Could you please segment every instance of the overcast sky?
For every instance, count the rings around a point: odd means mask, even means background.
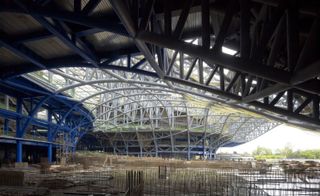
[[[290,145],[294,150],[315,149],[320,149],[320,132],[307,131],[307,130],[294,127],[283,124],[271,130],[265,134],[255,139],[250,142],[234,147],[230,148],[220,148],[217,152],[226,152],[231,153],[235,151],[238,153],[242,153],[246,152],[250,153],[254,150],[259,146],[266,147],[271,149],[275,151],[277,149],[285,147],[286,145]]]

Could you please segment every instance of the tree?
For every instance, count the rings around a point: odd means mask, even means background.
[[[272,150],[264,147],[258,146],[257,149],[252,152],[252,153],[254,156],[265,155],[272,155]]]
[[[292,158],[293,153],[292,146],[290,143],[287,143],[284,148],[279,150],[279,154],[285,156],[287,158]]]

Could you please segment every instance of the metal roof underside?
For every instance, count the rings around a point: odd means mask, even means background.
[[[55,91],[64,93],[85,104],[96,117],[95,128],[99,131],[112,130],[122,124],[122,131],[141,128],[146,125],[148,129],[156,129],[152,123],[158,122],[159,129],[166,126],[171,126],[173,131],[193,130],[206,131],[208,127],[213,131],[226,132],[234,137],[233,142],[239,143],[248,141],[257,137],[282,122],[318,130],[320,125],[319,112],[319,77],[320,25],[318,11],[320,5],[318,1],[301,2],[297,1],[259,0],[216,0],[188,1],[178,0],[173,1],[145,0],[130,1],[120,0],[86,0],[64,1],[60,0],[38,1],[21,0],[0,2],[0,76],[2,80],[8,80],[21,75],[49,87]],[[144,116],[143,112],[149,113],[148,119],[136,115]],[[219,119],[225,119],[217,128]],[[178,122],[190,126],[181,127]],[[191,110],[199,112],[194,115]]]

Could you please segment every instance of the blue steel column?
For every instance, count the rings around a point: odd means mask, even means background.
[[[21,140],[17,140],[17,142],[16,146],[17,144],[16,149],[16,162],[22,162],[22,153],[23,149],[22,151],[22,145]]]
[[[52,163],[52,140],[53,142],[52,133],[51,125],[52,121],[52,114],[51,110],[48,110],[48,135],[47,134],[49,144],[48,145],[47,153],[48,159],[48,163]]]
[[[23,152],[21,140],[16,140],[16,162],[22,162],[22,150]],[[23,130],[21,128],[21,116],[18,116],[16,120],[16,138],[22,138],[23,134]],[[22,113],[22,100],[21,98],[17,98],[16,107],[16,112],[21,115]]]
[[[4,122],[4,128],[3,126],[4,134],[7,135],[8,134],[9,126],[9,119],[5,119]]]
[[[49,143],[48,146],[48,163],[52,163],[52,143]]]

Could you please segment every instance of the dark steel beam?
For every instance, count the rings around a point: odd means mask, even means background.
[[[140,66],[146,62],[146,59],[144,58],[142,59],[134,65],[133,65],[131,69],[136,69],[140,67]]]
[[[289,118],[288,120],[290,123],[290,118],[299,120],[301,121],[310,123],[312,125],[320,126],[320,122],[319,119],[310,118],[310,117],[303,115],[294,113],[278,107],[273,107],[269,105],[264,104],[257,101],[254,101],[249,104],[266,110],[271,112],[279,114],[285,116]]]
[[[286,94],[287,98],[286,100],[287,102],[287,111],[292,112],[293,112],[293,93],[291,89],[287,90],[287,96]]]
[[[98,5],[101,1],[102,0],[91,0],[85,5],[86,6],[82,9],[81,14],[86,15],[90,15],[92,12]]]
[[[320,64],[320,60],[318,60],[314,62],[306,66],[307,67],[303,69],[295,72],[292,77],[291,80],[291,84],[293,85],[297,85],[307,81],[314,78],[318,77],[320,74],[320,69],[319,71]]]
[[[192,72],[194,67],[195,66],[197,61],[198,61],[198,58],[195,58],[192,62],[188,71],[185,77],[185,80],[188,80],[191,75]]]
[[[219,53],[221,53],[221,49],[225,39],[227,35],[227,33],[233,17],[235,13],[238,8],[238,2],[235,0],[229,0],[228,3],[227,9],[226,9],[223,21],[218,34],[213,47],[212,50],[212,51],[214,54]]]
[[[156,34],[142,31],[137,34],[137,39],[145,41],[149,43],[168,48],[180,51],[189,55],[200,58],[204,60],[209,64],[218,64],[223,66],[232,70],[236,70],[242,72],[251,74],[273,81],[284,84],[289,84],[290,76],[288,72],[270,67],[268,67],[262,64],[249,60],[236,57],[231,57],[230,55],[222,54],[215,54],[201,46],[185,43],[187,42],[180,41],[170,37],[163,36]]]
[[[279,92],[276,96],[270,103],[269,105],[272,106],[274,106],[280,99],[284,94],[286,92],[284,91],[280,92]]]
[[[242,103],[246,103],[263,98],[268,96],[274,94],[284,91],[290,88],[290,86],[281,84],[275,84],[275,85],[268,87],[264,89],[253,94],[251,94],[242,98]]]
[[[314,94],[313,99],[312,112],[313,110],[312,116],[314,119],[319,120],[319,96],[315,96]]]
[[[174,31],[173,36],[179,39],[180,39],[181,35],[182,35],[183,29],[185,24],[191,7],[193,3],[193,0],[186,0],[185,3],[183,10],[182,10],[178,21]]]
[[[39,31],[33,32],[21,35],[22,36],[16,36],[13,38],[9,38],[10,40],[14,40],[14,43],[15,45],[23,43],[31,42],[54,37],[55,36],[51,33],[45,30],[41,30]]]
[[[289,3],[289,7],[287,11],[287,38],[287,62],[289,71],[292,72],[294,71],[297,61],[299,45],[299,33],[298,24],[299,18],[298,14],[297,1],[295,0],[291,0]]]
[[[172,19],[171,8],[170,4],[171,6],[170,0],[166,0],[162,3],[164,3],[164,31],[167,36],[170,36],[172,32]]]
[[[128,9],[124,1],[120,0],[111,0],[110,3],[112,4],[113,8],[122,22],[125,27],[127,31],[131,36],[135,38],[136,36],[136,28],[134,22],[131,17]],[[148,47],[145,43],[140,40],[136,39],[134,39],[135,43],[137,47],[144,55],[147,60],[150,64],[151,66],[159,76],[160,78],[164,78],[164,73],[160,68],[154,58]]]
[[[79,13],[81,10],[81,4],[82,4],[81,0],[73,0],[74,4],[74,12]]]
[[[204,72],[203,69],[203,60],[201,59],[199,59],[198,66],[198,71],[199,79],[199,83],[202,84],[204,83],[204,79],[203,72]]]
[[[33,10],[28,9],[27,5],[23,3],[19,2],[16,1],[17,4],[23,9],[30,12],[31,16],[38,22],[42,25],[50,32],[59,38],[62,42],[76,53],[89,62],[95,65],[97,65],[98,61],[97,57],[94,56],[94,54],[88,51],[86,51],[78,47],[77,44],[72,41],[67,32],[64,31],[62,25],[59,29],[59,25],[61,25],[58,20],[55,26],[48,21],[47,19],[40,17],[36,15],[31,12]],[[79,2],[80,6],[81,8],[81,4]]]
[[[221,91],[225,91],[225,82],[224,75],[224,71],[223,67],[220,66],[219,70],[220,78],[220,89]]]
[[[319,36],[320,30],[320,16],[316,17],[313,23],[308,37],[300,53],[295,70],[294,74],[290,82],[294,85],[298,84],[318,76],[320,72],[317,68],[319,64],[320,60],[319,59],[320,40]]]
[[[251,55],[253,59],[258,60],[256,61],[261,61],[264,54],[267,49],[267,45],[269,42],[277,27],[281,20],[281,18],[282,18],[286,17],[284,16],[285,6],[286,6],[284,1],[280,1],[278,7],[273,11],[275,12],[268,13],[267,11],[266,16],[264,23],[264,28],[263,26],[261,34],[259,37],[256,43],[257,44],[255,48],[253,48]],[[256,22],[260,22],[262,21],[258,21]]]
[[[46,30],[39,30],[32,32],[28,33],[13,37],[8,37],[9,40],[14,40],[14,45],[16,45],[24,43],[32,42],[55,37],[55,35],[50,32]],[[83,37],[89,35],[95,34],[96,33],[103,32],[103,30],[95,28],[88,28],[88,29],[75,32],[73,32],[75,36],[76,37],[78,38]]]
[[[0,38],[0,45],[2,45],[11,51],[15,54],[29,61],[35,65],[42,69],[46,69],[46,66],[42,63],[43,59],[39,56],[24,46],[22,45],[17,46],[10,43],[9,43],[7,38]]]
[[[174,63],[178,54],[178,51],[175,51],[172,57],[168,68],[166,72],[166,75],[170,75],[170,73],[174,65]]]
[[[143,3],[144,8],[141,10],[144,12],[142,17],[141,20],[139,28],[141,30],[146,30],[147,27],[150,20],[151,15],[153,11],[154,2],[156,1],[153,0],[148,0],[145,6]]]
[[[237,71],[233,78],[230,82],[226,90],[226,92],[229,92],[235,83],[238,79],[240,75],[239,71],[238,73]]]
[[[184,77],[184,55],[181,51],[179,55],[180,59],[179,57],[179,73],[180,79],[183,79]]]
[[[202,32],[202,46],[205,48],[209,49],[210,47],[210,15],[209,4],[209,0],[202,0],[201,3],[201,14]]]
[[[215,65],[210,74],[205,83],[207,85],[209,85],[214,75],[217,71],[219,67],[220,66]]]
[[[298,114],[312,101],[312,97],[308,97],[308,98],[293,112]]]
[[[165,78],[164,79],[172,82],[188,86],[207,91],[208,92],[218,95],[220,95],[224,97],[229,98],[231,99],[240,101],[240,97],[236,95],[229,93],[216,89],[213,88],[205,85],[204,84],[200,84],[196,82],[193,82],[189,80],[188,81],[186,80],[176,78],[169,76],[165,76]]]
[[[240,3],[240,56],[243,58],[249,58],[250,54],[250,47],[251,43],[250,36],[250,9],[249,0],[241,0],[239,1]]]
[[[32,5],[26,5],[26,9],[20,9],[15,6],[12,5],[8,6],[2,5],[4,6],[0,6],[0,12],[6,11],[20,13],[29,14],[34,15],[40,17],[49,17],[55,19],[77,24],[89,27],[95,28],[99,28],[104,30],[110,32],[125,36],[129,36],[125,29],[120,23],[115,16],[106,16],[102,18],[98,19],[90,18],[92,17],[85,16],[82,14],[66,11],[59,10],[49,9],[46,7],[40,7],[34,4],[30,4]]]

